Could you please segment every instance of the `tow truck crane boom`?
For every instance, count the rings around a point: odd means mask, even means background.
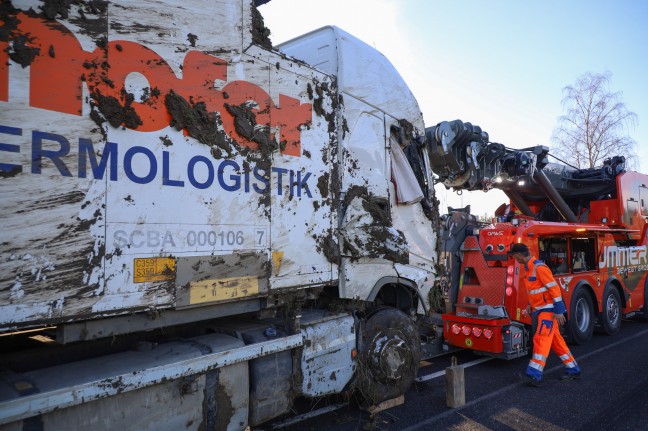
[[[431,156],[432,169],[446,187],[456,190],[480,190],[487,191],[493,187],[505,192],[515,206],[526,216],[542,219],[544,215],[534,213],[528,203],[549,201],[563,220],[570,222],[579,222],[578,215],[588,205],[589,201],[608,198],[616,192],[616,176],[625,171],[625,158],[620,155],[604,161],[603,167],[582,169],[548,161],[549,149],[545,145],[519,149],[510,149],[499,143],[490,142],[489,135],[478,126],[459,120],[442,122],[432,127],[426,128],[426,136]]]

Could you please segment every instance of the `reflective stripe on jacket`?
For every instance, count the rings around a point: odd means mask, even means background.
[[[541,260],[532,258],[525,266],[524,281],[528,296],[529,303],[534,311],[539,312],[552,312],[556,314],[561,314],[566,312],[566,308],[561,295],[560,289],[547,265]]]

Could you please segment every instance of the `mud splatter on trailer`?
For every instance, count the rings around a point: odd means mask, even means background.
[[[271,50],[273,47],[270,38],[271,31],[266,27],[263,18],[261,14],[253,4],[251,7],[252,17],[252,39],[254,43],[266,49]]]

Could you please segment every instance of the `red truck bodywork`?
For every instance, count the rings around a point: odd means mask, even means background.
[[[457,288],[456,302],[452,304],[454,311],[443,314],[444,338],[448,344],[506,358],[520,357],[529,350],[528,331],[532,321],[525,311],[528,302],[526,292],[520,282],[518,263],[506,254],[512,243],[523,243],[529,246],[533,256],[544,261],[551,268],[558,283],[568,311],[568,332],[573,342],[582,343],[590,339],[595,323],[602,327],[604,332],[612,334],[618,331],[622,318],[646,312],[645,298],[648,287],[648,249],[646,243],[646,234],[648,214],[648,176],[634,172],[626,172],[616,177],[617,190],[616,197],[590,202],[589,208],[579,219],[582,223],[537,221],[523,215],[508,222],[496,222],[467,236],[461,247],[462,260]],[[546,202],[529,202],[529,207],[538,212]]]

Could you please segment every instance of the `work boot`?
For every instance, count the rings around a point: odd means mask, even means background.
[[[533,387],[540,387],[541,385],[541,381],[534,377],[528,376],[527,374],[526,378],[528,385],[529,385]]]
[[[576,373],[569,373],[565,372],[560,378],[560,380],[566,381],[571,380],[577,380],[581,378],[581,374],[580,372]]]

